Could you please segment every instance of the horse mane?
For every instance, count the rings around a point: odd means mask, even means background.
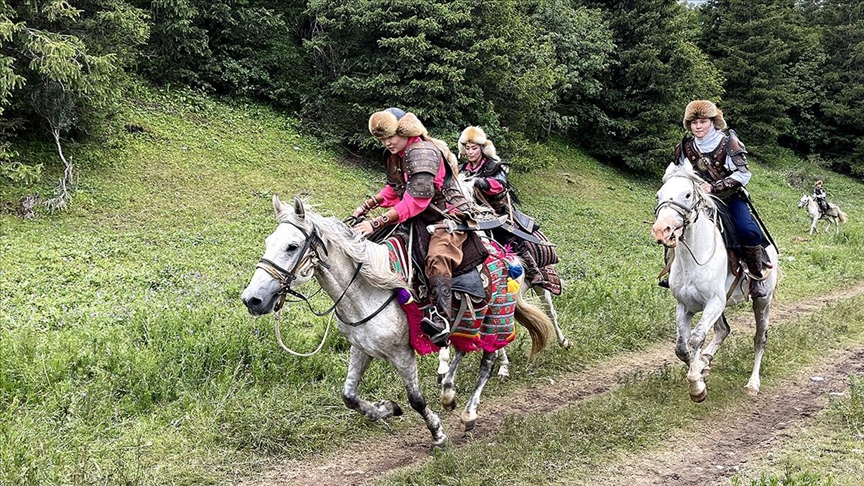
[[[387,289],[406,288],[406,284],[400,275],[392,270],[390,266],[389,253],[386,247],[363,239],[342,222],[333,217],[325,217],[314,212],[309,204],[304,204],[305,215],[302,219],[293,210],[286,208],[278,214],[278,221],[292,224],[311,232],[314,227],[319,236],[330,251],[335,250],[342,252],[358,264],[363,263],[359,273],[373,286]]]

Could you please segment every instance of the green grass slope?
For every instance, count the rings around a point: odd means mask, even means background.
[[[322,144],[298,134],[296,122],[255,105],[227,105],[189,94],[141,93],[131,96],[120,120],[144,126],[144,132],[116,132],[107,142],[66,147],[78,167],[78,187],[71,211],[26,221],[4,213],[0,219],[0,484],[130,483],[137,484],[219,484],[250,473],[270,456],[298,458],[335,448],[344,441],[384,435],[388,429],[422,426],[412,413],[385,425],[368,422],[342,405],[339,395],[347,363],[347,341],[331,334],[322,352],[308,359],[289,356],[276,347],[271,318],[251,319],[239,299],[274,224],[270,195],[310,197],[322,213],[341,217],[384,183],[383,175],[345,160]],[[553,377],[622,351],[637,349],[674,335],[672,297],[654,284],[663,252],[648,238],[657,180],[624,175],[561,143],[538,145],[532,160],[514,161],[535,170],[512,174],[528,212],[538,217],[550,238],[558,244],[566,292],[556,303],[565,332],[575,345],[570,351],[551,350],[529,363],[525,358],[531,342],[524,333],[512,344],[513,381],[487,386],[486,396],[495,396],[539,378]],[[753,198],[781,248],[783,300],[811,296],[864,280],[864,228],[859,222],[864,196],[860,182],[818,171],[790,157],[754,164]],[[810,223],[796,204],[816,176],[825,179],[831,196],[851,217],[840,236],[820,234],[800,243]],[[290,347],[311,351],[321,338],[326,321],[295,306],[283,314],[283,334]],[[360,389],[365,396],[407,402],[396,373],[378,362],[371,367]],[[436,402],[435,359],[421,360],[422,384],[431,404]],[[51,145],[30,143],[16,148],[29,160],[53,160]],[[13,199],[20,189],[0,185],[0,199]],[[473,373],[461,373],[462,390],[474,383]],[[53,181],[51,173],[43,180],[45,194]]]

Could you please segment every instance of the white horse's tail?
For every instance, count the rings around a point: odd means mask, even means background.
[[[848,218],[847,214],[842,211],[838,209],[838,218],[841,223],[846,223]]]
[[[519,279],[520,287],[515,296],[515,319],[528,330],[532,340],[532,346],[529,357],[538,353],[544,349],[551,339],[554,334],[553,324],[550,318],[537,306],[529,302],[525,297],[527,287],[524,282],[524,276]]]

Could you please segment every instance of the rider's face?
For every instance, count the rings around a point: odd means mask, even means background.
[[[470,163],[475,164],[481,160],[482,156],[482,152],[481,148],[478,144],[472,143],[466,143],[465,148],[466,154]]]
[[[690,121],[690,129],[694,136],[698,138],[703,138],[709,133],[713,123],[712,119],[708,118],[698,118]]]
[[[394,135],[389,137],[383,138],[379,138],[379,140],[382,144],[390,153],[395,154],[400,152],[404,150],[407,145],[409,139],[406,137],[398,135]]]

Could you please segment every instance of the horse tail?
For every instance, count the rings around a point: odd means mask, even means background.
[[[838,209],[838,218],[841,223],[846,223],[848,218],[847,214],[842,211]]]
[[[529,302],[524,295],[527,289],[527,285],[524,285],[523,277],[520,277],[520,288],[515,294],[515,319],[528,330],[532,341],[532,347],[528,357],[532,356],[543,350],[549,342],[554,332],[552,321],[539,307]]]

